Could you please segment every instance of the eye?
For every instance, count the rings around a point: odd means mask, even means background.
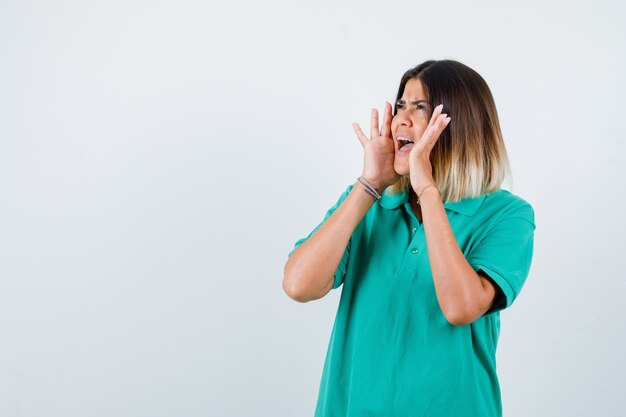
[[[412,104],[416,110],[421,111],[421,110],[426,111],[428,110],[428,106],[425,102],[421,101],[417,102],[412,103]]]
[[[397,104],[396,102],[396,107],[398,110],[402,109],[406,108],[405,107],[404,103],[398,102]]]

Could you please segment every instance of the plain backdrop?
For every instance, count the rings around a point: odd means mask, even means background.
[[[312,416],[341,288],[314,302],[296,303],[282,291],[283,267],[295,242],[313,229],[346,188],[362,173],[363,150],[350,125],[354,120],[367,128],[371,108],[393,101],[402,72],[427,59],[457,59],[481,73],[493,91],[513,170],[513,182],[504,186],[533,205],[536,215],[535,253],[528,281],[513,306],[503,312],[497,359],[505,416],[626,416],[625,306],[626,282],[624,270],[626,129],[623,120],[626,62],[622,1],[496,2],[250,1],[0,1],[0,415],[4,417],[143,416]]]

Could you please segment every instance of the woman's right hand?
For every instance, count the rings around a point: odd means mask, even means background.
[[[394,170],[395,149],[395,145],[391,135],[391,127],[392,111],[391,104],[386,101],[383,119],[382,129],[379,130],[379,121],[377,109],[372,109],[371,114],[371,120],[370,139],[364,134],[358,123],[353,123],[352,125],[364,149],[364,164],[362,176],[381,193],[386,188],[399,180],[401,176]]]

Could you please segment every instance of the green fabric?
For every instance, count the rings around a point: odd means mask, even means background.
[[[505,190],[444,204],[452,229],[462,251],[474,270],[483,270],[503,291],[488,313],[467,326],[454,326],[447,321],[438,304],[429,262],[423,225],[418,222],[408,203],[408,192],[393,195],[386,191],[369,210],[352,235],[334,277],[334,289],[343,286],[322,375],[315,417],[351,416],[420,417],[486,417],[502,415],[501,395],[496,370],[495,352],[500,330],[499,312],[513,303],[527,278],[533,254],[534,210],[526,201]],[[355,184],[351,184],[327,213],[322,221],[308,236],[297,241],[294,250],[317,230],[347,196]]]

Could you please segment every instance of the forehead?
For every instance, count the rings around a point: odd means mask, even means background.
[[[413,78],[408,80],[405,86],[402,97],[403,99],[412,101],[417,100],[426,100],[426,96],[424,92],[422,87],[422,83],[417,79]]]

